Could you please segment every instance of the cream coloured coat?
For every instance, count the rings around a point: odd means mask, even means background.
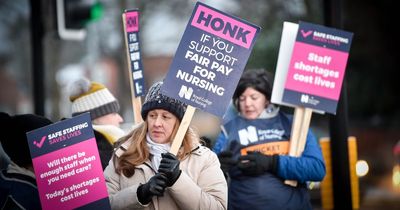
[[[227,183],[221,170],[219,161],[215,153],[210,150],[206,147],[200,145],[190,153],[180,164],[180,168],[182,172],[180,176],[173,186],[166,189],[162,197],[154,196],[151,203],[144,206],[138,200],[136,192],[139,185],[147,182],[156,173],[151,166],[150,160],[135,169],[135,174],[129,178],[116,173],[112,159],[104,172],[108,191],[112,209],[144,209],[167,210],[210,210],[227,209]]]

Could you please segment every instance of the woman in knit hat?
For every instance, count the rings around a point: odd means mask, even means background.
[[[308,181],[321,181],[325,175],[325,166],[321,150],[315,137],[310,130],[308,133],[305,147],[301,157],[294,157],[288,156],[289,143],[291,131],[292,118],[281,111],[270,100],[272,89],[266,70],[262,69],[248,70],[244,72],[233,95],[233,103],[238,112],[236,116],[223,124],[221,133],[217,139],[213,149],[220,159],[221,167],[229,181],[229,192],[228,209],[250,209],[254,210],[263,209],[312,209],[306,183]],[[296,180],[298,184],[297,188],[285,184],[283,180]]]
[[[27,132],[52,124],[52,121],[44,117],[32,114],[10,115],[0,111],[0,126],[2,130],[0,137],[0,141],[4,150],[10,158],[11,162],[8,164],[7,168],[0,171],[0,209],[25,209],[40,210],[41,206],[34,173],[32,160],[26,135]]]
[[[91,81],[85,78],[83,78],[73,82],[69,85],[70,99],[72,106],[72,117],[89,111],[91,118],[95,136],[103,169],[107,166],[110,159],[111,159],[113,148],[113,144],[120,138],[125,135],[124,131],[118,127],[123,121],[122,117],[118,114],[120,107],[118,101],[108,89],[104,85],[97,82]]]
[[[182,209],[227,209],[227,184],[221,170],[217,156],[210,150],[200,144],[198,135],[190,128],[186,131],[181,148],[176,156],[169,152],[171,144],[176,134],[183,116],[186,110],[186,105],[178,100],[169,97],[159,92],[163,82],[158,82],[151,87],[145,98],[141,113],[144,121],[128,135],[120,140],[113,157],[104,173],[112,209],[169,209],[173,210]]]

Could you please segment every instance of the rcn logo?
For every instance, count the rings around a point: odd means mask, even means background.
[[[301,97],[301,99],[300,99],[302,103],[308,103],[309,99],[309,96],[304,94],[302,94]]]
[[[300,99],[301,103],[310,104],[314,105],[315,106],[319,104],[319,102],[316,98],[315,100],[314,97],[308,95],[302,94]]]
[[[180,96],[178,97],[184,98],[188,100],[190,100],[192,96],[193,92],[193,90],[190,86],[189,89],[187,86],[183,85],[182,85],[178,95]]]
[[[257,130],[256,127],[252,126],[248,126],[247,129],[245,128],[238,131],[239,139],[241,144],[243,145],[247,145],[251,143],[257,142],[258,140]]]

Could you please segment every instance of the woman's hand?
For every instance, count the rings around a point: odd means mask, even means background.
[[[179,166],[180,162],[175,155],[174,155],[170,153],[165,153],[161,154],[162,158],[158,171],[160,173],[164,175],[167,179],[167,186],[170,187],[174,184],[179,177],[181,173],[180,167]]]
[[[137,192],[138,200],[143,204],[147,204],[151,201],[153,196],[162,196],[165,190],[167,181],[166,177],[162,174],[157,173],[157,174],[150,178],[148,182],[144,184],[139,186]]]
[[[240,157],[239,158],[238,168],[244,173],[242,174],[253,176],[257,176],[267,172],[275,173],[276,172],[277,164],[277,160],[278,156],[276,155],[265,155],[259,152],[248,152],[248,154]]]

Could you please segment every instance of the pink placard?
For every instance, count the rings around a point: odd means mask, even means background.
[[[73,209],[107,197],[108,197],[107,191],[95,138],[93,138],[59,150],[54,151],[38,157],[34,158],[33,161],[40,197],[42,209],[55,209],[59,210],[68,209]]]
[[[285,89],[306,93],[331,99],[338,100],[340,94],[348,57],[348,53],[299,42],[295,42],[294,49],[287,76],[285,85]]]

